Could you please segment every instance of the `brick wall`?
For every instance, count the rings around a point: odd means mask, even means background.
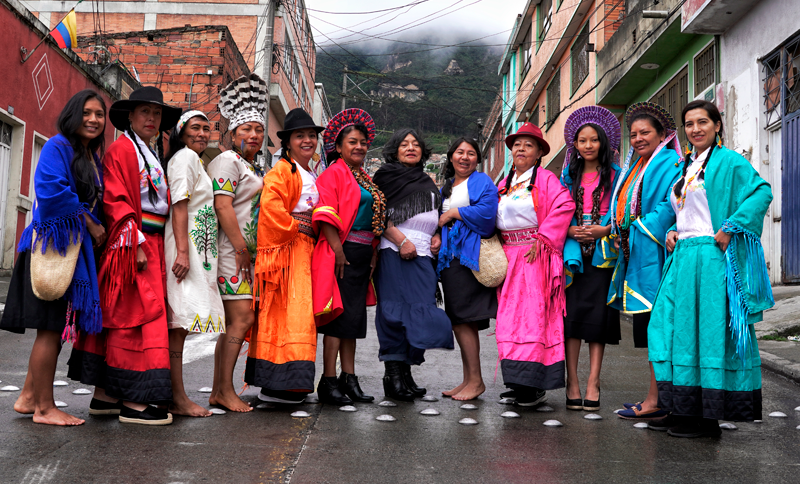
[[[625,15],[625,0],[605,0],[605,19],[603,22],[604,42],[607,42],[620,26]]]
[[[158,14],[156,21],[156,29],[167,29],[181,27],[188,25],[196,26],[215,25],[222,25],[227,26],[240,50],[246,58],[251,55],[255,42],[257,21],[257,17],[251,16],[236,16],[186,15],[184,14],[176,15]]]
[[[112,55],[111,59],[99,57],[94,52],[99,39],[92,37],[80,37],[75,52],[89,63],[105,62],[117,60],[130,70],[136,69],[143,85],[155,85],[161,89],[166,103],[184,109],[191,107],[207,113],[212,124],[211,143],[220,142],[220,136],[227,130],[227,121],[221,118],[217,107],[220,89],[229,82],[249,70],[235,42],[231,40],[230,31],[224,26],[209,26],[120,33],[102,36]]]

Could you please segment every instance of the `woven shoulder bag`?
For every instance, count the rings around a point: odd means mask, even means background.
[[[40,246],[43,241],[38,244],[34,243],[31,249],[31,264],[30,268],[32,289],[36,297],[45,301],[53,301],[63,296],[72,281],[79,253],[81,248],[82,239],[75,243],[70,243],[66,250],[66,254],[62,256],[51,243],[42,254]],[[36,233],[34,229],[32,237],[36,242]]]
[[[497,287],[504,281],[508,268],[508,262],[501,243],[496,234],[491,237],[485,239],[481,239],[481,243],[479,259],[479,271],[472,270],[477,280],[483,285],[490,288]]]

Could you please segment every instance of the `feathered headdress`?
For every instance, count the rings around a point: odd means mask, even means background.
[[[236,127],[249,122],[257,122],[265,126],[264,111],[266,107],[267,91],[267,83],[255,73],[239,77],[233,81],[220,92],[219,108],[221,115],[229,120],[229,130],[233,131]]]

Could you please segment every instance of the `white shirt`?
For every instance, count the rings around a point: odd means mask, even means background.
[[[139,149],[136,149],[140,176],[140,185],[141,205],[142,211],[166,216],[169,212],[170,208],[168,202],[168,192],[167,183],[162,166],[147,144],[134,132],[135,140],[131,138],[129,134],[125,131],[125,136],[134,143],[137,144]],[[142,156],[143,152],[150,166],[150,178],[158,190],[155,203],[150,202],[149,195],[149,183],[145,169],[145,162]],[[143,232],[139,231],[138,236],[139,244],[144,243],[145,239]]]
[[[497,228],[503,231],[508,231],[534,228],[538,228],[538,221],[533,204],[532,196],[532,192],[527,190],[534,168],[532,167],[521,175],[516,174],[512,179],[511,187],[507,193],[501,196],[499,203],[496,224]]]
[[[676,214],[676,225],[679,239],[686,239],[696,237],[715,235],[711,218],[705,186],[705,181],[695,177],[690,184],[686,182],[698,173],[710,152],[709,148],[699,155],[695,154],[692,155],[693,160],[687,171],[683,188],[685,195],[685,205],[680,209],[674,193],[674,188],[670,190],[670,200],[672,207]]]
[[[319,200],[319,193],[316,184],[316,176],[312,173],[304,169],[297,163],[295,163],[301,176],[303,185],[300,198],[297,204],[291,212],[296,213],[311,211],[317,204]]]
[[[442,214],[452,208],[457,208],[466,207],[470,205],[468,186],[468,180],[464,180],[458,185],[452,187],[451,196],[445,199],[442,204]]]
[[[431,239],[438,227],[438,223],[439,217],[438,210],[432,210],[417,215],[396,226],[410,242],[414,244],[418,256],[434,257],[430,250]],[[381,237],[380,249],[387,248],[399,252],[399,248],[386,237]]]

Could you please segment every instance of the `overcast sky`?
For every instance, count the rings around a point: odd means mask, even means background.
[[[433,30],[454,35],[460,39],[471,39],[502,32],[483,41],[487,43],[501,44],[506,42],[516,17],[525,6],[527,0],[320,0],[305,0],[316,42],[324,45],[330,43],[328,37],[338,43],[345,45],[359,44],[371,38],[350,31],[363,32],[373,36],[408,39],[415,34]],[[371,12],[399,7],[416,3],[413,7],[376,13],[358,14],[353,12]],[[318,11],[337,12],[347,12],[348,14],[323,13]],[[391,33],[392,29],[398,29],[397,33]]]

